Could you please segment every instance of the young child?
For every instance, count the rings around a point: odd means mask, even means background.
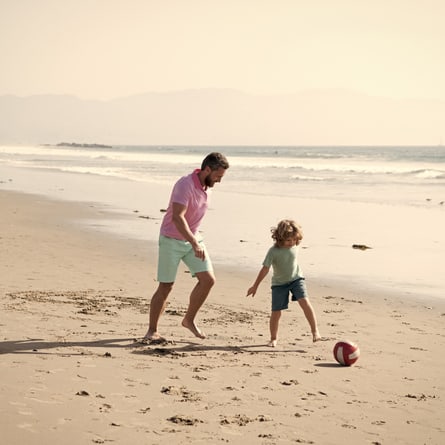
[[[295,221],[286,219],[279,222],[277,227],[271,228],[272,238],[275,242],[273,246],[269,249],[254,284],[247,290],[247,296],[256,294],[258,287],[262,281],[267,275],[272,265],[273,270],[272,282],[272,310],[270,318],[270,333],[271,337],[268,346],[276,347],[279,322],[282,310],[288,309],[289,298],[289,294],[292,293],[292,301],[298,301],[310,326],[314,342],[321,340],[314,311],[307,294],[303,273],[298,263],[297,256],[299,248],[298,247],[303,237],[302,229]]]

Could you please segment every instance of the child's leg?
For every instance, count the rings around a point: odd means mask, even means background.
[[[311,330],[313,337],[313,341],[315,342],[322,339],[321,338],[321,337],[318,330],[316,317],[312,306],[308,298],[302,298],[298,300],[298,301],[303,311],[306,318],[310,325]]]
[[[277,310],[279,311],[273,311],[271,312],[270,321],[270,333],[271,337],[270,341],[267,346],[270,346],[275,347],[277,344],[277,335],[279,323],[279,321],[281,317],[281,310]]]

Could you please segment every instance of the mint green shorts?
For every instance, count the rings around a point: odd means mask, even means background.
[[[192,247],[188,241],[178,240],[160,235],[159,240],[158,265],[157,278],[158,282],[165,283],[171,283],[175,282],[176,276],[180,261],[184,262],[193,276],[201,272],[213,272],[213,267],[206,248],[202,240],[199,245],[204,249],[205,255],[204,261],[196,257]]]

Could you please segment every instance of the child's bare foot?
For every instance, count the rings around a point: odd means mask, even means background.
[[[316,342],[322,340],[322,338],[318,331],[312,333],[313,337],[313,342]]]
[[[267,345],[267,346],[272,347],[276,347],[277,345],[277,341],[276,339],[274,340],[270,340]]]
[[[182,326],[190,330],[195,336],[199,338],[204,339],[206,338],[205,334],[193,323],[195,322],[189,322],[188,320],[184,319],[183,318],[182,325]]]

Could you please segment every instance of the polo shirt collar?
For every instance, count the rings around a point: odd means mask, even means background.
[[[200,181],[198,175],[198,173],[202,170],[198,169],[194,170],[194,171],[192,176],[195,187],[200,189],[204,191],[207,191],[207,186],[203,186]]]

